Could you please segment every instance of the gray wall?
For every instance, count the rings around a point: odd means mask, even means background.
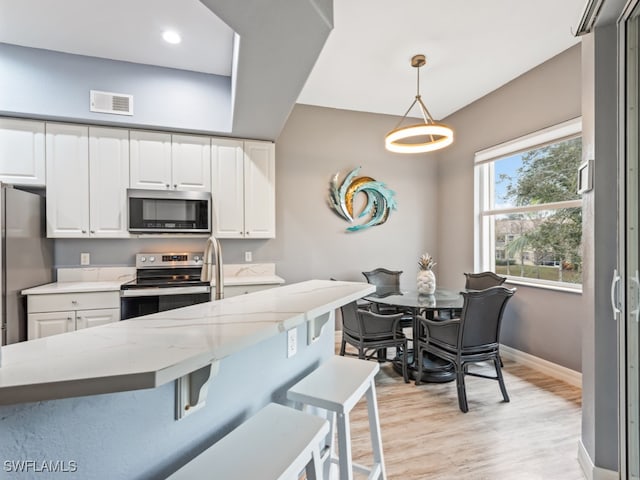
[[[231,86],[229,77],[110,60],[5,44],[0,44],[0,114],[70,120],[92,123],[105,123],[117,125],[194,131],[227,132],[231,131]],[[97,90],[134,95],[134,116],[128,116],[89,112],[89,90]]]
[[[219,374],[210,383],[207,403],[203,409],[179,421],[174,420],[174,382],[154,389],[6,406],[0,406],[0,468],[4,471],[5,461],[76,461],[78,469],[75,473],[2,473],[0,477],[15,480],[59,478],[83,480],[111,479],[143,480],[164,478],[231,430],[268,402],[286,403],[286,390],[333,353],[334,343],[333,325],[329,325],[316,343],[306,347],[306,326],[298,327],[298,352],[293,358],[286,358],[286,332],[221,361]],[[239,454],[239,461],[251,461]]]
[[[473,271],[474,205],[474,173],[473,164],[475,152],[581,115],[581,70],[580,45],[562,53],[443,120],[454,128],[456,139],[453,145],[438,153],[438,218],[437,225],[441,284],[451,288],[461,288],[464,284],[462,272]],[[522,286],[517,286],[518,290],[505,313],[501,341],[505,344],[577,371],[581,371],[581,337],[586,303],[582,295]]]
[[[436,242],[437,218],[437,184],[435,159],[426,155],[406,156],[391,153],[384,150],[383,137],[396,123],[396,117],[308,106],[297,104],[276,143],[277,223],[277,239],[265,245],[265,254],[277,261],[279,273],[290,283],[310,278],[325,278],[334,277],[341,280],[365,280],[360,272],[379,267],[404,270],[400,283],[406,288],[415,288],[418,257],[425,251],[429,251],[439,260]],[[396,192],[397,210],[392,211],[386,223],[353,233],[346,232],[347,222],[338,217],[327,205],[329,182],[334,174],[340,171],[342,179],[349,170],[361,165],[360,175],[370,176],[385,183]]]

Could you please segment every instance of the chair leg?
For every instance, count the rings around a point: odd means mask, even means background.
[[[501,360],[499,356],[494,358],[494,363],[498,380],[503,398],[505,402],[509,402],[510,400],[507,392],[502,373],[500,365],[501,364]]]
[[[345,354],[346,345],[346,341],[343,339],[342,338],[340,352],[340,356],[344,356]]]
[[[414,364],[417,362],[418,369],[416,375],[415,381],[415,385],[420,385],[422,376],[423,365],[422,356],[423,349],[420,346],[418,341],[417,346],[418,347],[414,347]]]
[[[382,348],[377,350],[377,359],[379,363],[383,363],[387,361],[387,348]]]
[[[468,405],[466,396],[465,381],[464,379],[465,375],[464,370],[462,365],[455,364],[456,374],[456,378],[457,390],[459,406],[460,410],[464,413],[468,413]]]
[[[405,383],[409,383],[408,371],[407,350],[407,343],[405,342],[403,346],[402,357],[402,368],[404,381]]]

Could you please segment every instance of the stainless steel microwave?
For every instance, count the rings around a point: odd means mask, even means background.
[[[166,190],[127,189],[128,202],[129,232],[134,233],[207,233],[211,231],[210,225],[211,211],[211,194],[206,192]]]

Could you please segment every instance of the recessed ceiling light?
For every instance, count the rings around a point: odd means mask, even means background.
[[[168,30],[163,32],[162,37],[165,41],[171,44],[178,44],[181,42],[181,38],[179,34],[174,31]]]

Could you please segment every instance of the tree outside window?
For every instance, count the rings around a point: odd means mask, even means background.
[[[478,153],[476,159],[477,210],[479,214],[476,231],[477,252],[481,252],[476,262],[478,270],[491,270],[515,280],[519,278],[528,282],[555,285],[573,285],[578,288],[582,281],[582,202],[577,190],[577,173],[582,157],[579,121],[572,121]]]

